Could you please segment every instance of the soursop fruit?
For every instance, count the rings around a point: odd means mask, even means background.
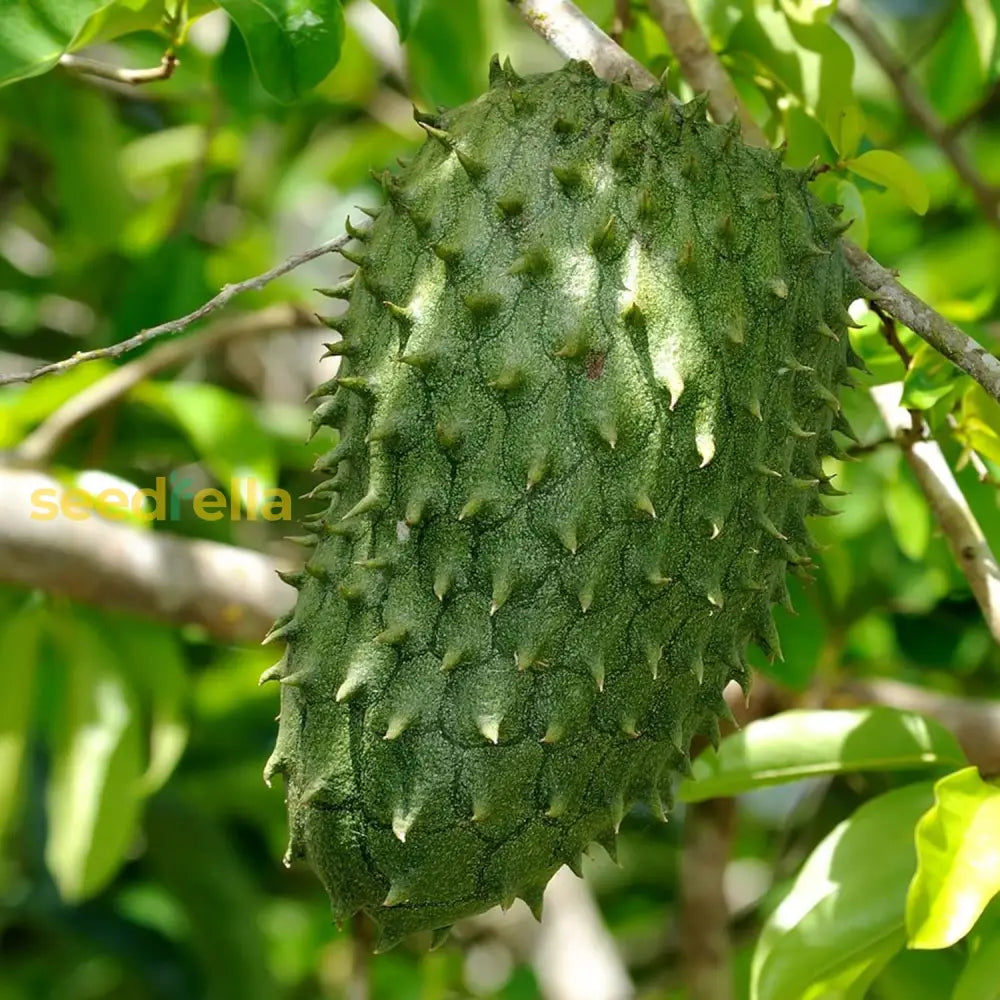
[[[350,303],[330,324],[343,335],[329,350],[342,358],[339,375],[319,388],[313,426],[337,428],[339,441],[316,465],[329,476],[314,492],[327,506],[307,522],[311,551],[303,572],[288,578],[299,588],[297,607],[271,634],[288,642],[284,658],[264,676],[282,684],[279,734],[265,777],[284,775],[291,832],[288,859],[307,858],[328,890],[337,920],[364,910],[379,928],[379,947],[521,897],[537,909],[548,879],[595,840],[611,849],[624,812],[638,799],[662,816],[694,733],[717,734],[726,682],[748,683],[747,642],[779,650],[770,605],[788,602],[785,573],[809,563],[806,515],[824,513],[821,494],[834,492],[821,460],[839,452],[832,431],[849,432],[836,397],[851,362],[846,304],[859,293],[840,251],[842,223],[807,190],[810,172],[785,169],[777,152],[744,146],[735,129],[706,122],[703,100],[679,107],[658,89],[642,93],[599,80],[585,63],[525,79],[494,61],[489,91],[465,106],[420,119],[428,135],[412,164],[382,178],[386,202],[346,255],[358,268],[332,295]]]

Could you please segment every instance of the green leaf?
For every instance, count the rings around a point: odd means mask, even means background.
[[[942,778],[936,783],[934,804],[917,826],[916,839],[918,866],[907,900],[906,923],[910,947],[928,949],[947,947],[962,939],[970,930],[989,902],[1000,890],[1000,789],[982,780],[976,767],[969,767]]]
[[[922,343],[917,349],[907,370],[900,405],[907,408],[926,410],[932,407],[952,390],[954,383],[962,374],[960,370],[928,344]]]
[[[816,776],[858,771],[911,769],[916,767],[955,766],[965,762],[965,757],[953,736],[937,722],[915,713],[877,706],[850,710],[793,710],[754,722],[725,738],[717,751],[709,748],[694,761],[692,778],[680,783],[679,798],[689,802],[740,794],[752,789]]]
[[[0,707],[0,843],[16,817],[20,799],[21,778],[24,760],[30,737],[30,728],[33,715],[43,613],[40,608],[31,607],[15,614],[0,626],[0,646],[7,664]]]
[[[915,869],[914,825],[933,799],[933,786],[925,781],[892,791],[863,804],[852,816],[838,825],[810,855],[789,892],[765,923],[753,957],[750,1000],[826,1000],[831,997],[861,997],[860,984],[870,980],[905,943],[904,910],[907,886]]]
[[[325,77],[338,62],[344,34],[343,11],[340,0],[219,0],[221,6],[229,13],[245,40],[255,72],[264,88],[278,100],[288,103],[296,100]]]
[[[951,1000],[1000,1000],[1000,900],[994,899],[983,914],[970,936],[967,961],[955,985]]]
[[[0,0],[0,86],[43,73],[52,68],[90,17],[113,0]]]
[[[907,161],[896,153],[886,150],[870,150],[856,157],[845,160],[844,165],[858,175],[898,193],[913,211],[921,215],[925,214],[929,206],[929,191],[924,180],[917,170]]]
[[[425,0],[394,0],[395,10],[395,17],[398,28],[400,40],[404,42],[419,18]]]
[[[853,221],[849,234],[852,240],[863,249],[867,248],[869,236],[869,229],[866,210],[862,196],[856,185],[847,180],[840,180],[837,185],[837,197],[839,202],[844,205],[844,220],[852,219]]]
[[[67,616],[53,621],[52,635],[61,660],[66,666],[61,709],[52,750],[52,768],[46,793],[49,825],[45,854],[46,862],[64,900],[75,903],[96,893],[114,876],[132,842],[139,813],[142,754],[137,712],[134,698],[117,663],[115,653],[98,631],[84,621]]]

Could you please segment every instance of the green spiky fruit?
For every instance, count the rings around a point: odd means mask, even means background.
[[[411,165],[383,180],[387,202],[358,240],[354,278],[332,293],[350,301],[336,321],[340,375],[322,387],[314,425],[339,428],[339,443],[317,463],[330,477],[314,492],[329,503],[312,521],[296,610],[273,634],[288,641],[286,657],[266,675],[282,682],[280,734],[266,774],[284,774],[291,830],[289,858],[307,857],[329,891],[337,919],[365,910],[379,927],[383,948],[412,930],[436,928],[519,896],[536,906],[551,875],[594,841],[610,846],[629,804],[642,799],[661,815],[695,732],[716,733],[727,681],[749,681],[744,652],[749,640],[778,651],[770,604],[787,600],[785,569],[808,563],[805,515],[823,512],[820,494],[834,492],[820,460],[837,452],[838,386],[848,381],[847,303],[857,294],[839,246],[840,223],[806,190],[810,172],[785,169],[777,153],[744,146],[732,129],[707,123],[701,102],[678,108],[659,90],[641,93],[600,81],[584,63],[524,80],[494,64],[488,93],[423,125],[430,135]]]

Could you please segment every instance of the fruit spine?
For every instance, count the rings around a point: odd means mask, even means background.
[[[537,911],[548,878],[595,840],[612,850],[621,818],[636,799],[663,816],[695,732],[717,733],[726,682],[748,683],[746,643],[779,651],[770,605],[789,602],[784,573],[809,564],[805,515],[824,513],[821,494],[833,492],[821,458],[839,453],[832,431],[850,432],[840,413],[837,387],[849,382],[848,303],[857,293],[840,250],[841,223],[806,190],[811,173],[784,168],[777,153],[743,146],[735,128],[707,123],[702,99],[679,108],[660,90],[642,93],[598,80],[583,62],[524,80],[494,60],[489,91],[468,105],[420,120],[428,138],[411,165],[381,179],[387,200],[347,256],[357,272],[329,294],[350,304],[329,324],[343,336],[328,349],[342,358],[339,375],[319,388],[313,428],[339,428],[337,444],[316,463],[327,478],[313,493],[328,506],[308,520],[309,561],[288,581],[300,589],[296,609],[271,635],[288,642],[286,654],[263,678],[282,682],[279,736],[265,773],[284,775],[291,832],[288,858],[307,857],[330,894],[336,919],[365,910],[379,927],[381,947],[521,896]]]

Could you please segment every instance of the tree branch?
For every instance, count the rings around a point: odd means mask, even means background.
[[[980,173],[959,140],[957,134],[942,121],[910,74],[906,65],[893,50],[874,21],[855,0],[842,0],[837,9],[836,17],[854,34],[892,83],[902,105],[910,117],[942,151],[973,195],[988,220],[993,226],[1000,227],[1000,189],[989,184]]]
[[[312,325],[312,316],[296,306],[276,305],[257,312],[223,320],[194,335],[179,340],[162,343],[141,357],[110,372],[103,378],[71,397],[23,440],[14,452],[19,464],[41,466],[48,464],[71,430],[93,414],[119,400],[143,381],[164,370],[214,349],[231,340]]]
[[[739,116],[744,139],[749,144],[762,147],[769,146],[766,136],[740,99],[728,73],[711,47],[699,23],[693,18],[685,0],[649,0],[650,11],[659,23],[685,78],[696,91],[708,93],[709,107],[716,122],[726,123],[735,115]]]
[[[509,0],[510,4],[518,11],[530,27],[567,58],[588,61],[599,76],[610,81],[629,83],[638,89],[647,89],[657,84],[657,78],[599,28],[570,0]]]
[[[106,347],[77,353],[66,359],[37,367],[27,372],[0,374],[0,385],[30,382],[46,374],[63,372],[86,362],[99,359],[116,359],[158,338],[178,333],[226,305],[235,297],[245,292],[261,290],[269,283],[310,261],[343,248],[353,237],[343,234],[314,248],[291,256],[275,267],[257,276],[226,286],[214,297],[187,315],[145,330],[125,340]]]
[[[898,404],[902,389],[900,382],[872,387],[871,394],[889,430],[896,438],[947,540],[956,561],[966,578],[994,639],[1000,643],[1000,569],[987,541],[957,482],[938,444],[932,440],[914,440],[911,431],[911,413]]]
[[[681,909],[680,922],[681,944],[688,1000],[733,1000],[733,981],[729,928],[730,914],[724,887],[724,875],[730,859],[736,830],[737,806],[733,798],[720,798],[690,805],[686,811],[684,823],[684,844],[681,859]]]
[[[1000,360],[899,283],[894,275],[857,246],[845,240],[844,247],[847,259],[855,275],[870,292],[870,297],[888,313],[911,329],[979,383],[993,399],[1000,403]],[[567,57],[590,59],[597,73],[609,79],[620,79],[613,69],[633,59],[593,25],[589,34],[580,23],[585,17],[577,8],[563,0],[511,0],[529,24]],[[672,16],[667,22],[674,36],[667,39],[680,61],[680,52],[685,52],[685,74],[694,74],[694,80],[705,80],[726,72],[723,66],[705,67],[709,59],[718,61],[684,0],[651,0],[657,6],[669,5]],[[590,55],[596,45],[599,50],[592,59]],[[704,44],[692,42],[698,35]],[[609,73],[601,67],[613,67]]]
[[[84,520],[72,520],[60,514],[50,521],[32,518],[35,491],[45,489],[63,493],[63,483],[35,471],[0,468],[0,581],[43,590],[105,609],[123,611],[175,625],[200,624],[213,638],[225,642],[259,642],[277,617],[292,607],[295,591],[276,576],[277,562],[263,554],[214,542],[185,539],[154,530],[143,530],[111,522],[92,513]]]

